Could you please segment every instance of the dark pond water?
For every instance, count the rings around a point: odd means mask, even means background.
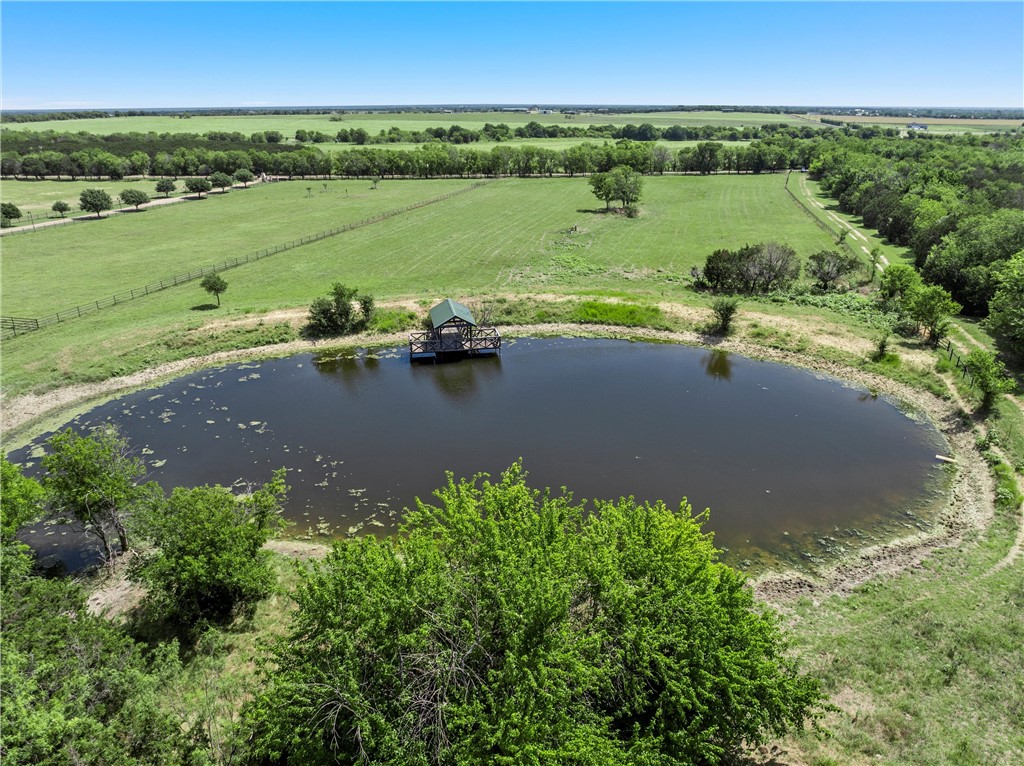
[[[710,527],[732,563],[748,565],[781,557],[794,564],[925,525],[929,508],[940,499],[943,472],[934,455],[946,452],[941,434],[887,401],[839,381],[792,368],[694,348],[603,340],[545,339],[507,344],[502,356],[441,364],[410,364],[403,349],[362,351],[339,355],[305,355],[206,370],[101,406],[70,423],[79,430],[114,420],[151,467],[151,476],[165,486],[266,481],[275,467],[288,466],[291,489],[286,510],[296,535],[384,533],[394,530],[403,509],[444,483],[446,469],[466,477],[482,471],[495,475],[522,456],[533,486],[568,487],[578,499],[629,496],[676,506],[686,497],[696,511],[711,507]],[[30,541],[44,552],[65,547],[52,530],[37,530]],[[33,460],[31,446],[10,456],[22,464]]]

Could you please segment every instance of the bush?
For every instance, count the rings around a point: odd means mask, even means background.
[[[715,318],[715,322],[712,326],[711,330],[723,335],[728,335],[731,328],[731,323],[738,310],[739,304],[739,299],[734,297],[720,297],[713,300],[711,304],[711,308]]]
[[[292,631],[276,643],[261,692],[245,710],[253,761],[296,764],[347,763],[403,764],[638,763],[668,765],[721,762],[738,751],[799,724],[822,699],[817,680],[800,674],[786,647],[779,620],[757,605],[742,575],[719,562],[710,537],[685,503],[677,510],[632,502],[575,504],[570,495],[556,498],[528,488],[521,465],[513,465],[496,483],[450,479],[438,493],[438,507],[422,505],[410,513],[400,535],[380,540],[366,537],[337,543],[329,555],[303,572]]]
[[[229,489],[219,486],[175,489],[167,500],[157,506],[147,519],[148,534],[156,548],[135,562],[129,578],[148,587],[147,606],[156,615],[173,619],[191,628],[199,620],[227,618],[240,606],[248,605],[269,593],[275,581],[262,545],[284,525],[280,514],[285,492],[285,470],[276,471],[271,482],[245,495],[235,497]]]
[[[973,384],[982,392],[982,406],[986,408],[990,407],[998,395],[1013,390],[1014,384],[1001,361],[996,358],[995,354],[981,349],[975,349],[968,354],[964,363],[973,380]]]
[[[787,245],[769,241],[752,246],[746,245],[736,251],[725,249],[717,250],[707,257],[704,268],[695,274],[695,278],[715,291],[754,295],[789,289],[800,275],[800,264],[795,251]]]
[[[357,289],[347,287],[339,283],[333,283],[330,296],[317,298],[311,303],[309,318],[302,332],[305,336],[315,338],[344,335],[362,331],[368,327],[374,313],[374,298],[368,295],[360,296]],[[359,312],[355,312],[354,305],[358,301]]]

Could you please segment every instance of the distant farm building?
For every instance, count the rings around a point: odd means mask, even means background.
[[[910,130],[924,131],[928,130],[928,125],[919,123],[910,123],[907,125],[907,129]]]
[[[476,355],[484,353],[500,353],[501,345],[501,338],[496,328],[478,325],[471,312],[466,306],[447,298],[429,311],[431,326],[430,331],[418,332],[410,334],[409,349],[410,359],[431,356],[436,360],[439,356],[450,355]]]

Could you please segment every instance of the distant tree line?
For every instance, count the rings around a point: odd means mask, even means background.
[[[269,145],[243,150],[221,151],[202,148],[181,147],[172,152],[135,150],[125,157],[102,149],[81,150],[69,154],[51,150],[24,154],[6,150],[0,157],[0,173],[5,177],[106,178],[117,180],[132,174],[179,177],[205,176],[217,172],[233,175],[240,170],[286,177],[330,176],[379,177],[428,177],[576,175],[604,172],[623,164],[640,173],[691,172],[705,174],[720,172],[747,173],[775,172],[789,168],[805,167],[813,157],[819,140],[803,140],[782,136],[737,146],[707,141],[677,151],[660,144],[625,139],[599,144],[586,142],[566,149],[551,149],[543,146],[502,144],[486,150],[433,142],[411,149],[389,149],[367,146],[327,154],[312,146],[281,152],[272,150]]]

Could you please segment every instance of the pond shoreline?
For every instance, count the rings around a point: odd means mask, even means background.
[[[703,348],[714,348],[758,360],[780,363],[848,381],[906,404],[927,416],[949,442],[958,471],[950,489],[949,500],[936,519],[933,530],[864,549],[843,559],[813,578],[799,572],[768,572],[752,582],[757,596],[778,606],[797,597],[821,598],[834,593],[846,593],[865,581],[916,566],[933,550],[959,542],[972,531],[983,529],[993,517],[993,491],[990,471],[975,446],[973,431],[954,404],[886,377],[802,353],[785,351],[738,340],[716,339],[710,346],[707,337],[691,332],[669,332],[640,328],[551,324],[501,327],[507,337],[545,336],[592,337],[674,343]],[[352,336],[338,342],[297,341],[265,347],[226,351],[164,364],[126,376],[5,399],[0,407],[5,435],[4,451],[25,443],[77,414],[112,398],[206,368],[253,359],[281,357],[297,353],[342,348],[405,345],[407,333]],[[288,540],[283,546],[289,551],[327,551],[325,546]]]

